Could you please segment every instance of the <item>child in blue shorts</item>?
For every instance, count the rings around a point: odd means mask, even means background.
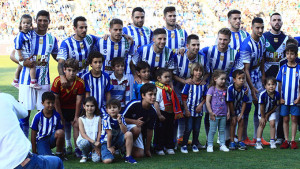
[[[101,154],[103,163],[107,164],[112,162],[114,158],[115,150],[117,147],[120,151],[121,150],[125,147],[126,149],[126,153],[125,162],[132,163],[137,163],[133,158],[131,155],[133,144],[133,136],[131,132],[127,130],[126,123],[124,118],[120,113],[119,115],[121,108],[121,102],[116,99],[112,99],[107,102],[106,106],[106,110],[108,114],[105,114],[102,121],[101,143]]]
[[[289,143],[289,114],[291,114],[292,124],[292,130],[291,149],[298,149],[297,144],[295,141],[295,137],[297,129],[297,121],[300,114],[299,109],[296,104],[299,103],[300,98],[299,91],[299,76],[300,66],[295,61],[298,55],[298,47],[295,45],[287,45],[284,52],[288,62],[282,66],[279,71],[276,79],[278,82],[278,89],[281,96],[280,102],[281,104],[281,108],[280,115],[283,116],[283,125],[285,140],[279,148],[285,149],[289,148],[290,144]]]

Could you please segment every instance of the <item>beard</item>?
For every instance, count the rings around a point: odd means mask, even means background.
[[[273,30],[277,31],[276,32],[280,31],[281,27],[281,26],[278,28],[274,27],[276,26],[271,26]]]

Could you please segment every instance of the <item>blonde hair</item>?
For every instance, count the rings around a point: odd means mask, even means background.
[[[204,74],[204,68],[200,63],[196,62],[194,63],[192,63],[191,67],[190,71],[191,69],[190,74],[192,78],[194,74],[193,75],[194,71],[195,70],[200,70],[202,73],[202,77]]]

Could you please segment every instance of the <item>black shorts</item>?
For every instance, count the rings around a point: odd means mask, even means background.
[[[72,122],[74,120],[75,116],[75,109],[62,109],[62,113],[64,120],[68,122]]]

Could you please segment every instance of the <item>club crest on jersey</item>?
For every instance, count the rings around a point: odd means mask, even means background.
[[[105,48],[103,51],[103,52],[106,56],[107,51]]]
[[[83,49],[84,48],[84,44],[82,43],[80,43],[80,48]]]
[[[142,30],[139,30],[140,37],[141,36],[143,36],[143,34]]]
[[[171,34],[171,38],[175,38],[175,33],[173,31]]]
[[[71,55],[75,57],[76,55],[75,51],[72,51]]]
[[[39,40],[39,44],[43,44],[43,39],[41,37]]]
[[[220,61],[223,61],[224,60],[224,56],[223,52],[220,56]]]
[[[235,34],[235,37],[238,41],[239,37],[238,34]]]
[[[268,42],[266,42],[266,47],[270,47],[270,43]]]
[[[118,44],[115,44],[114,46],[114,50],[118,50],[119,47]]]
[[[160,58],[161,57],[157,56],[155,58],[155,62],[159,62]]]
[[[274,42],[277,43],[278,42],[278,38],[274,38]]]

